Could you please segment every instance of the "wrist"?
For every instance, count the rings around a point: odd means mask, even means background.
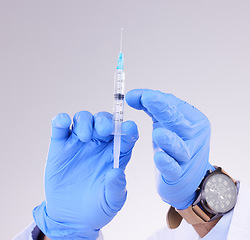
[[[167,217],[167,221],[169,228],[177,228],[180,224],[183,218],[190,224],[192,225],[201,238],[203,237],[218,223],[222,216],[231,211],[234,207],[236,203],[238,188],[238,182],[234,181],[225,171],[220,168],[216,168],[216,170],[208,172],[198,189],[199,193],[197,198],[188,208],[184,209],[177,209],[171,206],[168,212]]]
[[[53,240],[59,240],[63,239],[65,240],[80,239],[82,238],[88,240],[94,240],[98,238],[99,233],[99,229],[92,229],[88,227],[84,226],[77,226],[71,223],[71,224],[64,223],[55,221],[48,216],[46,209],[46,204],[44,201],[42,204],[37,207],[33,210],[33,217],[35,222],[39,229],[43,232],[46,237],[44,240],[52,239]]]
[[[169,229],[173,229],[177,228],[180,224],[183,218],[185,219],[187,223],[191,224],[195,230],[201,238],[205,236],[207,233],[211,231],[214,226],[218,223],[221,218],[221,217],[218,218],[208,222],[203,219],[204,216],[200,217],[196,216],[196,215],[191,205],[189,208],[182,210],[178,210],[174,208],[171,206],[168,212],[167,217],[167,222]]]

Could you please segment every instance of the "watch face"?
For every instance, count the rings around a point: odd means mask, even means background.
[[[213,212],[221,213],[225,213],[231,210],[234,206],[236,202],[237,194],[237,192],[236,187],[234,183],[227,175],[220,173],[216,173],[207,178],[207,181],[205,182],[202,195],[205,203],[212,211]]]

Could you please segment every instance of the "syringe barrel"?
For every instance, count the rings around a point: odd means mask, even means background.
[[[123,120],[124,102],[124,94],[125,78],[125,74],[123,70],[118,70],[115,72],[114,87],[114,94],[113,113],[113,119],[114,123],[117,122],[122,122]],[[114,134],[121,134],[121,132],[117,132],[116,130],[118,129],[114,129]]]
[[[114,82],[114,94],[120,94],[124,95],[125,79],[125,75],[124,71],[119,69],[120,70],[115,71]]]
[[[114,92],[113,113],[113,122],[114,142],[114,149],[113,147],[114,155],[114,168],[119,168],[120,145],[121,143],[121,128],[123,120],[124,102],[124,92],[125,78],[125,74],[123,70],[122,69],[118,69],[115,73],[114,80]]]

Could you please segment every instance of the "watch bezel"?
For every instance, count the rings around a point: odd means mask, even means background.
[[[236,203],[237,199],[237,193],[238,195],[236,183],[226,174],[222,172],[220,167],[217,168],[212,172],[203,180],[201,184],[200,191],[199,201],[201,205],[202,208],[206,211],[211,214],[216,215],[216,217],[218,217],[227,213],[231,211],[234,207]],[[235,190],[236,196],[234,200],[235,201],[232,208],[231,208],[227,211],[226,212],[222,212],[216,211],[210,208],[208,203],[207,202],[205,198],[206,193],[205,192],[205,188],[206,184],[213,175],[224,175],[228,177],[229,181],[233,181],[232,182],[235,187]],[[196,201],[194,201],[198,203],[195,204],[198,204],[199,203]],[[195,205],[194,203],[193,205]]]

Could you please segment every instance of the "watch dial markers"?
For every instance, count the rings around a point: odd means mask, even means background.
[[[237,193],[236,191],[236,187],[233,181],[227,176],[223,174],[214,174],[209,178],[205,184],[203,194],[209,207],[214,211],[224,213],[228,211],[234,206]]]

